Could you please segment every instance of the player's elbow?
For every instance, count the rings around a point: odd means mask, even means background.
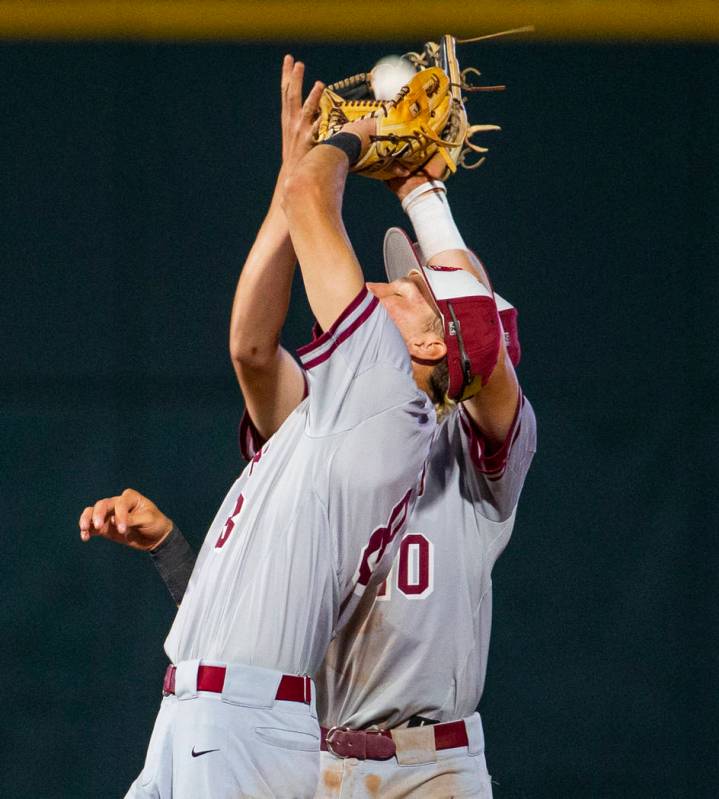
[[[248,369],[256,371],[268,368],[274,363],[279,346],[279,338],[275,337],[269,340],[259,341],[248,335],[243,335],[241,330],[231,336],[229,344],[230,358],[236,369]]]
[[[323,197],[312,168],[302,161],[291,174],[284,181],[282,196],[283,208],[288,215],[295,215],[299,213],[312,213],[322,205]]]

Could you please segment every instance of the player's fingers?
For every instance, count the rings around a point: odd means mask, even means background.
[[[93,508],[92,517],[92,526],[95,530],[99,530],[104,525],[107,516],[110,499],[101,499],[96,502]]]
[[[88,541],[91,536],[90,531],[92,522],[93,506],[89,506],[84,509],[79,520],[80,536],[82,541]]]
[[[95,504],[93,511],[93,521],[91,533],[104,536],[110,532],[111,522],[111,518],[114,513],[115,504],[120,497],[116,497],[107,498],[100,500]]]
[[[289,84],[290,75],[294,64],[294,57],[290,54],[286,54],[283,59],[281,71],[281,90],[283,95]]]
[[[114,524],[120,534],[125,534],[127,530],[128,518],[129,512],[128,505],[128,501],[125,497],[125,491],[123,495],[119,497],[115,503],[114,510]]]
[[[93,506],[87,506],[83,511],[79,519],[79,526],[81,530],[86,530],[90,528],[92,520]]]
[[[287,94],[288,104],[290,111],[294,112],[300,109],[301,105],[303,79],[304,75],[304,64],[300,61],[296,61],[293,66]]]
[[[303,115],[310,120],[314,120],[319,112],[319,105],[321,96],[324,89],[324,84],[320,81],[316,81],[305,101],[303,107]]]
[[[122,492],[121,497],[125,502],[130,513],[133,510],[143,501],[144,497],[135,489],[127,488]]]

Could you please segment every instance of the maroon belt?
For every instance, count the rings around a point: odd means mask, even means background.
[[[396,747],[390,730],[354,730],[344,727],[334,727],[329,729],[321,727],[321,751],[329,751],[342,759],[352,757],[359,759],[386,760],[396,755]],[[464,746],[468,746],[469,741],[464,720],[432,725],[436,750],[441,750]]]
[[[306,704],[311,704],[311,681],[308,676],[290,675],[282,675],[275,697],[276,700],[299,702]],[[200,665],[198,669],[196,690],[217,693],[222,693],[225,679],[226,668],[221,666],[206,666]],[[163,682],[163,695],[175,694],[175,686],[176,666],[168,665]]]

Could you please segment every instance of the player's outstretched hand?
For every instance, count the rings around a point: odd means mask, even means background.
[[[306,99],[302,101],[304,70],[304,64],[290,55],[286,55],[283,61],[281,83],[281,114],[283,167],[289,171],[313,146],[314,127],[319,114],[319,104],[324,85],[320,81],[316,81]]]
[[[79,520],[81,541],[88,542],[92,536],[100,536],[139,550],[148,551],[160,544],[172,529],[173,522],[160,511],[154,503],[133,489],[125,489],[121,495],[99,500],[92,506],[86,507]]]

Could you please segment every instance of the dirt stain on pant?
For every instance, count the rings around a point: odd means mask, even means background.
[[[364,778],[365,785],[368,795],[372,797],[379,797],[380,795],[379,791],[381,783],[381,779],[378,775],[370,774]]]
[[[325,788],[332,792],[337,792],[341,786],[342,778],[341,774],[332,770],[327,769],[322,772],[322,778]]]

